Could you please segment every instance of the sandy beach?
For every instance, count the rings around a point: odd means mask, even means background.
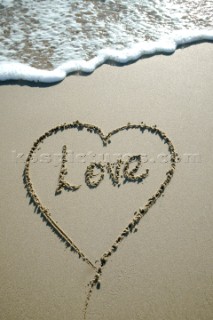
[[[78,121],[98,126],[105,134],[128,123],[137,124],[143,122],[151,126],[155,125],[167,134],[180,158],[171,181],[163,194],[141,220],[136,230],[123,240],[104,268],[99,291],[94,288],[88,307],[86,320],[166,320],[211,320],[213,310],[212,273],[212,212],[213,204],[212,197],[213,111],[212,107],[213,95],[213,46],[208,42],[177,50],[172,56],[159,55],[140,60],[130,65],[119,67],[104,65],[88,76],[72,75],[59,84],[50,86],[38,86],[21,83],[2,83],[0,87],[1,131],[1,162],[0,267],[0,303],[2,320],[53,320],[64,319],[83,320],[83,312],[89,284],[95,273],[93,268],[66,247],[35,211],[35,207],[29,203],[23,181],[25,160],[34,142],[46,132],[58,125]],[[142,136],[137,132],[124,132],[114,136],[104,152],[99,137],[83,132],[65,130],[42,142],[31,167],[31,176],[35,189],[43,204],[49,208],[53,217],[92,262],[96,265],[102,254],[108,250],[116,238],[132,218],[134,211],[143,206],[160,186],[168,169],[168,162],[164,161],[168,152],[167,146],[151,133]],[[103,180],[97,188],[91,190],[85,183],[85,171],[95,153],[95,162],[101,161],[103,154],[113,156],[117,153],[126,154],[146,154],[149,159],[142,164],[143,170],[150,169],[149,176],[141,183],[121,183],[120,188],[113,186],[105,171]],[[67,163],[68,172],[66,180],[82,187],[71,193],[63,189],[60,195],[55,195],[61,166],[60,157],[65,144],[73,158]]]

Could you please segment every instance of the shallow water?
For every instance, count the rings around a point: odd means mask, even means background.
[[[123,63],[137,59],[144,54],[159,52],[173,52],[178,44],[191,42],[195,40],[213,40],[213,1],[155,0],[75,0],[39,0],[35,1],[25,0],[0,0],[0,79],[11,78],[16,69],[16,76],[24,72],[32,75],[33,70],[25,67],[30,66],[38,69],[53,70],[59,69],[55,78],[63,78],[67,73],[77,70],[91,72],[99,65],[108,59]],[[37,70],[34,80],[42,72]],[[47,74],[43,74],[43,79],[47,79]],[[47,83],[52,76],[48,72],[49,76]]]

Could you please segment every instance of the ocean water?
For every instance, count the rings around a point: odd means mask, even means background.
[[[139,59],[145,55],[159,53],[173,53],[178,46],[201,40],[213,40],[213,0],[89,0],[0,0],[0,80],[17,79],[46,82],[53,82],[62,80],[71,72],[80,71],[90,73],[106,61],[112,61],[120,63],[126,63]]]

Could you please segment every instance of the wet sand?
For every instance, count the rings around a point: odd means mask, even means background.
[[[211,177],[213,166],[212,121],[213,49],[212,44],[201,44],[182,49],[170,56],[157,56],[123,67],[103,66],[88,76],[70,76],[60,84],[48,87],[34,87],[12,84],[0,86],[1,108],[1,161],[1,192],[0,251],[1,261],[0,284],[1,314],[5,320],[42,319],[83,319],[85,301],[89,288],[87,284],[94,278],[96,271],[62,242],[34,210],[35,206],[27,199],[22,176],[25,165],[24,159],[29,154],[34,142],[46,132],[58,125],[78,121],[98,126],[105,134],[128,123],[153,125],[165,132],[173,144],[181,160],[176,165],[174,176],[163,194],[140,221],[136,229],[120,242],[116,251],[109,257],[102,274],[100,289],[94,288],[87,310],[87,319],[98,320],[144,319],[151,320],[171,319],[210,320],[212,316],[212,197],[213,181]],[[141,183],[124,183],[121,177],[121,187],[113,186],[105,169],[104,180],[94,190],[85,184],[85,172],[92,158],[82,161],[82,155],[93,151],[97,156],[103,153],[103,147],[98,138],[89,132],[67,130],[44,141],[31,168],[31,177],[37,193],[43,204],[49,208],[51,215],[73,240],[95,266],[99,265],[97,261],[112,245],[131,220],[135,211],[144,206],[147,201],[160,186],[168,169],[168,164],[161,155],[167,153],[167,146],[152,133],[142,136],[138,133],[125,132],[112,138],[106,149],[110,155],[117,153],[147,153],[150,161],[143,163],[143,170],[149,169],[149,176]],[[60,155],[64,144],[78,156],[78,161],[68,161],[66,181],[81,187],[73,192],[62,190],[61,194],[55,196],[60,170]]]

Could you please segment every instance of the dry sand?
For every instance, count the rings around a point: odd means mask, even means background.
[[[65,122],[70,123],[76,120],[97,125],[106,133],[129,122],[138,124],[142,121],[150,125],[155,124],[169,136],[182,160],[178,164],[173,178],[165,193],[142,219],[138,227],[138,232],[130,234],[119,246],[104,268],[100,290],[94,290],[87,312],[87,320],[133,320],[166,320],[211,320],[213,311],[212,296],[212,216],[213,162],[212,123],[213,49],[212,44],[199,44],[176,52],[173,56],[156,56],[125,67],[103,66],[89,76],[71,76],[58,85],[47,87],[34,87],[15,85],[4,85],[0,87],[1,107],[1,158],[0,271],[0,313],[3,320],[83,319],[83,309],[88,289],[87,284],[94,277],[95,271],[74,253],[65,247],[29,204],[22,179],[24,160],[36,139],[50,129]],[[94,190],[89,189],[84,182],[84,173],[89,162],[68,163],[67,180],[82,187],[73,193],[62,191],[61,195],[55,196],[60,167],[56,154],[61,153],[64,144],[76,154],[92,151],[98,154],[104,152],[99,139],[84,132],[66,132],[45,141],[37,155],[41,160],[32,165],[32,179],[39,197],[50,209],[53,216],[94,263],[108,249],[131,218],[134,211],[143,206],[164,179],[168,163],[145,163],[144,168],[150,168],[150,174],[142,184],[121,184],[120,188],[113,187],[106,174],[102,183]],[[166,150],[166,146],[150,135],[142,137],[137,134],[126,133],[113,138],[107,149],[109,153],[146,153],[153,159]],[[41,161],[46,153],[55,159],[50,162]]]

